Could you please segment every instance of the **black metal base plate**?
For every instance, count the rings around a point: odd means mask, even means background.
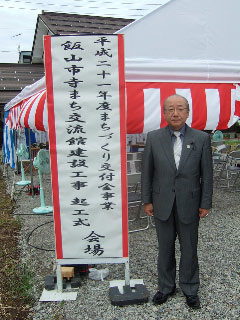
[[[112,305],[118,306],[122,306],[136,304],[140,304],[148,302],[149,293],[145,286],[142,284],[137,284],[133,287],[130,287],[130,285],[127,285],[123,286],[123,293],[120,292],[118,287],[117,286],[111,287],[109,289],[109,295],[111,302]]]
[[[69,286],[73,289],[78,288],[81,286],[81,281],[80,276],[75,276],[68,281],[64,278],[63,280],[62,278],[63,289],[66,289],[67,287],[67,283],[71,285]],[[55,289],[57,281],[57,279],[56,275],[49,275],[45,277],[45,283],[44,288],[49,291]]]

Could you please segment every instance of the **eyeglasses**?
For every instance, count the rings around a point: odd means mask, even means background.
[[[174,108],[170,107],[170,108],[164,110],[168,113],[171,114],[175,112],[176,111],[178,113],[182,113],[186,110],[188,110],[188,108],[178,107],[180,108]]]

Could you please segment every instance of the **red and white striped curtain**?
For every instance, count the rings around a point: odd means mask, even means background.
[[[28,98],[22,101],[18,104],[10,109],[9,114],[6,120],[5,124],[9,126],[11,129],[28,128],[35,129],[41,131],[48,131],[47,115],[46,98],[46,88]]]
[[[46,96],[46,90],[44,89],[38,93],[28,99],[23,103],[19,117],[19,124],[23,127],[34,129],[41,131],[48,131],[47,115]]]
[[[5,122],[5,125],[12,129],[17,129],[22,128],[19,123],[19,116],[21,109],[22,102],[11,108]]]
[[[163,112],[163,101],[170,95],[175,94],[179,94],[187,98],[189,102],[190,110],[189,118],[187,120],[187,124],[194,128],[202,130],[223,130],[231,127],[237,121],[240,116],[240,109],[238,95],[239,87],[229,83],[188,83],[134,82],[127,82],[127,133],[131,134],[140,133],[146,133],[150,131],[167,125]]]
[[[190,114],[187,123],[191,127],[202,130],[222,130],[230,128],[240,117],[240,91],[239,86],[229,83],[183,83],[139,82],[126,82],[127,98],[127,134],[145,133],[158,128],[166,126],[167,124],[164,118],[163,109],[163,102],[168,96],[176,93],[184,96],[188,99],[190,107]],[[48,132],[46,98],[46,88],[19,103],[10,110],[6,123],[13,129],[24,127]]]

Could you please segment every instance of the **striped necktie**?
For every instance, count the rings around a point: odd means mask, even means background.
[[[182,142],[180,136],[181,133],[177,131],[174,131],[174,134],[176,138],[173,146],[174,156],[176,166],[177,170],[179,165],[181,155],[182,147]]]

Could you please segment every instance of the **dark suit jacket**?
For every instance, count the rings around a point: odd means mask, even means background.
[[[210,209],[212,204],[213,175],[212,166],[212,157],[210,136],[204,132],[190,128],[186,124],[186,129],[182,149],[181,157],[178,170],[176,169],[173,152],[173,148],[170,131],[168,126],[148,133],[147,141],[144,152],[142,168],[142,199],[143,203],[153,203],[154,213],[154,217],[164,221],[169,219],[175,198],[178,212],[180,220],[184,223],[192,223],[195,219],[199,219],[198,208]]]

